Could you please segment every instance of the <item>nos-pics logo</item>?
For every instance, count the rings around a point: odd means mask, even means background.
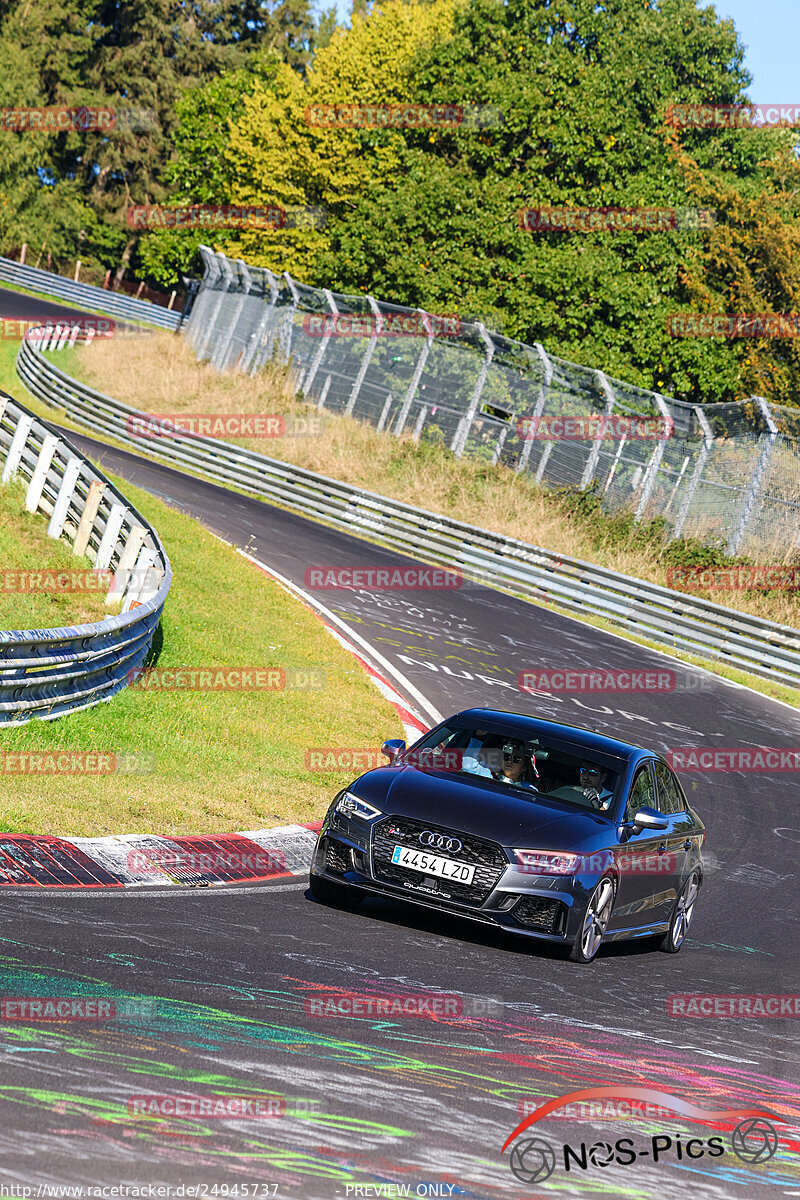
[[[656,1163],[670,1159],[682,1161],[721,1157],[729,1152],[721,1135],[687,1138],[683,1135],[656,1134],[639,1146],[628,1136],[613,1141],[580,1142],[576,1147],[565,1142],[559,1150],[543,1136],[533,1136],[517,1141],[511,1151],[509,1165],[516,1178],[526,1184],[537,1184],[549,1179],[561,1161],[565,1172],[583,1172],[593,1168],[605,1168],[612,1165],[630,1167],[640,1160]],[[742,1161],[750,1164],[768,1161],[778,1150],[779,1136],[772,1122],[785,1119],[767,1109],[748,1109],[704,1110],[678,1097],[649,1088],[602,1087],[578,1091],[550,1100],[538,1108],[517,1126],[502,1147],[502,1154],[530,1127],[554,1111],[569,1104],[603,1098],[634,1100],[668,1109],[695,1122],[704,1123],[739,1120],[730,1137],[730,1150]]]

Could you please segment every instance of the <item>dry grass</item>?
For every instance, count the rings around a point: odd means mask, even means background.
[[[563,499],[538,487],[531,478],[473,460],[458,460],[438,446],[376,433],[373,427],[350,418],[325,414],[324,432],[318,437],[255,439],[233,439],[251,449],[434,511],[630,575],[666,585],[668,562],[663,547],[637,527],[627,532],[614,520],[574,516]],[[98,342],[89,347],[63,352],[52,358],[64,369],[119,400],[152,413],[274,413],[308,415],[313,409],[295,398],[286,372],[272,367],[255,377],[219,373],[205,363],[198,363],[185,343],[170,333],[160,333],[140,339]],[[796,592],[740,591],[728,607],[794,626],[800,616]],[[722,604],[730,592],[696,593]]]

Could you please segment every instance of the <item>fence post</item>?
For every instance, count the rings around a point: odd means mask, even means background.
[[[638,523],[642,518],[650,501],[668,438],[672,435],[674,425],[669,409],[664,400],[659,394],[654,393],[653,397],[664,423],[664,429],[648,465],[641,494],[633,520]]]
[[[275,276],[269,269],[263,268],[270,291],[270,298],[265,307],[265,311],[257,327],[251,335],[250,343],[245,352],[242,360],[241,369],[254,375],[267,358],[271,347],[272,338],[265,338],[265,334],[269,328],[280,290]],[[264,353],[261,353],[263,347]]]
[[[395,436],[399,436],[402,432],[408,416],[433,343],[433,326],[428,314],[423,310],[417,309],[428,335],[424,344],[421,349],[413,374],[400,407],[394,430]]]
[[[482,323],[476,322],[477,329],[486,349],[484,360],[466,413],[459,422],[451,447],[457,459],[462,457],[470,430],[475,417],[491,363],[494,355],[494,344]]]
[[[279,339],[280,355],[284,364],[288,364],[290,360],[294,325],[294,318],[299,302],[299,293],[294,282],[288,272],[284,272],[283,277],[292,297],[292,301],[284,318],[280,332]]]
[[[227,259],[219,252],[215,257],[220,273],[220,284],[217,297],[212,312],[204,322],[204,328],[196,351],[198,358],[205,357],[208,350],[217,334],[216,325],[219,313],[231,281],[234,277]]]
[[[538,354],[544,369],[544,377],[538,393],[535,407],[531,420],[533,432],[532,436],[526,436],[521,454],[515,471],[519,472],[527,468],[538,424],[546,401],[547,394],[554,372],[553,365],[541,344],[537,342],[533,344]]]
[[[735,525],[729,537],[726,554],[733,556],[738,553],[758,496],[762,488],[768,469],[774,445],[780,435],[779,429],[773,417],[769,406],[763,397],[751,397],[758,405],[766,421],[768,432],[760,437],[760,451]]]
[[[306,396],[310,395],[311,388],[317,373],[322,363],[328,345],[329,339],[334,333],[334,329],[328,328],[322,335],[318,348],[311,365],[308,375],[305,379],[302,390]],[[330,289],[322,289],[324,295],[331,314],[335,317],[340,314]]]
[[[693,411],[703,433],[703,445],[699,454],[672,530],[670,541],[680,537],[689,513],[692,501],[699,485],[705,466],[713,446],[713,434],[709,423],[700,405],[694,405]]]
[[[581,490],[585,490],[593,481],[599,459],[600,451],[608,419],[612,413],[615,402],[615,397],[608,379],[601,370],[596,370],[595,374],[606,399],[605,409],[600,421],[580,484]]]
[[[376,326],[364,354],[344,411],[347,415],[352,413],[362,385],[379,336],[382,328],[382,313],[375,300],[370,294],[366,298],[372,310],[372,314],[376,321]]]
[[[197,350],[199,339],[203,333],[203,314],[208,308],[213,278],[219,274],[219,266],[217,262],[215,253],[206,245],[200,245],[199,250],[203,263],[203,275],[198,287],[196,295],[188,313],[182,320],[184,335],[189,345]],[[187,303],[190,299],[190,291],[191,283],[187,287]]]
[[[235,332],[235,328],[250,290],[252,279],[249,271],[243,260],[237,259],[238,279],[242,281],[243,289],[236,303],[231,306],[232,310],[225,333],[216,338],[215,345],[210,358],[211,365],[221,371],[225,369],[230,348]]]

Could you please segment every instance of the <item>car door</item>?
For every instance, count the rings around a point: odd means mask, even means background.
[[[628,828],[623,830],[615,855],[619,874],[619,881],[613,915],[608,931],[632,928],[644,928],[667,920],[674,899],[675,881],[663,873],[668,869],[666,855],[669,829],[661,830],[642,829],[636,834]],[[645,807],[658,808],[658,797],[652,759],[639,768],[631,786],[623,821],[630,822],[638,809]]]
[[[670,912],[685,877],[689,852],[692,848],[692,841],[687,835],[687,819],[691,827],[691,819],[685,811],[683,800],[672,773],[666,764],[657,760],[653,763],[657,792],[657,809],[669,818],[669,827],[663,839],[667,850],[661,857],[663,868],[662,882],[670,889],[669,907]]]

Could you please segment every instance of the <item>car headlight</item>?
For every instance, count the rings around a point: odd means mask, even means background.
[[[362,799],[347,791],[342,798],[335,805],[334,812],[349,818],[355,818],[366,821],[372,821],[383,814],[380,810]]]
[[[581,861],[582,855],[573,853],[539,850],[531,849],[514,849],[518,867],[523,873],[540,874],[567,875],[575,873]]]

